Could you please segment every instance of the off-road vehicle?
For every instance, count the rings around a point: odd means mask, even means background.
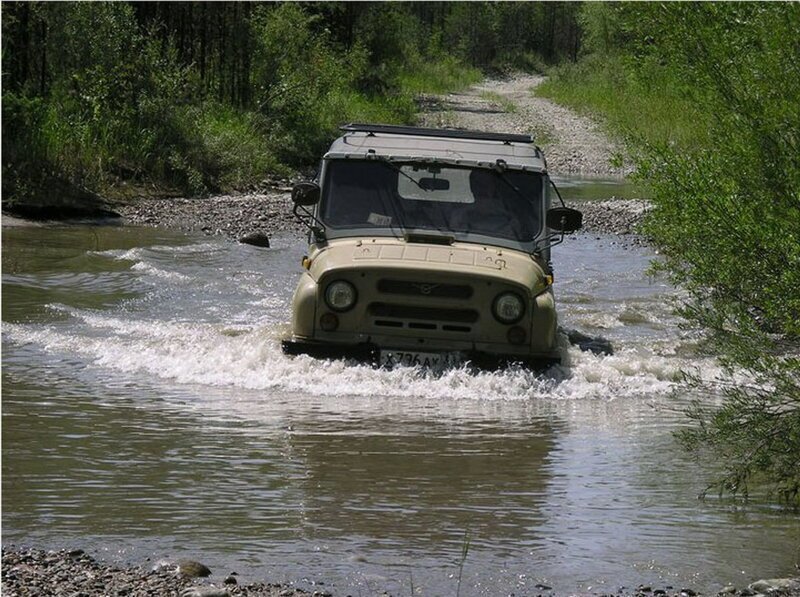
[[[538,365],[558,362],[557,330],[550,248],[581,225],[581,212],[564,207],[550,208],[551,198],[559,193],[548,176],[545,158],[530,136],[380,125],[349,124],[324,156],[316,181],[300,183],[293,188],[294,213],[308,225],[310,246],[293,299],[292,337],[282,342],[285,353],[305,353],[321,357],[350,357],[370,360],[382,366],[405,365],[442,366],[469,361],[481,367],[516,362]]]

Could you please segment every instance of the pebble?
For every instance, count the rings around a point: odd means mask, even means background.
[[[183,590],[180,595],[182,597],[230,597],[230,593],[226,589],[221,589],[211,586],[205,587],[190,587]]]
[[[750,584],[748,589],[756,593],[781,593],[781,594],[793,592],[800,593],[800,578],[775,578],[773,579],[763,579]]]

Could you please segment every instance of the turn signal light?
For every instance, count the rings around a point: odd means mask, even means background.
[[[338,328],[339,322],[338,318],[335,313],[327,312],[320,317],[320,327],[325,331],[334,331]]]
[[[518,326],[514,326],[509,329],[507,333],[507,337],[508,341],[512,344],[519,345],[525,343],[527,336],[526,332],[522,327]]]

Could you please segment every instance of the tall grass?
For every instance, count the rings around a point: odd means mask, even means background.
[[[516,113],[519,107],[510,99],[496,92],[488,91],[483,91],[480,95],[482,99],[484,99],[499,106],[500,109],[508,113]]]
[[[433,93],[444,93],[465,88],[479,81],[484,77],[479,69],[467,65],[452,56],[445,56],[437,58],[428,59],[422,58],[414,64],[404,69],[397,78],[398,86],[402,93],[410,94]]]
[[[648,77],[637,76],[623,59],[610,55],[600,56],[592,55],[576,63],[566,63],[550,71],[550,78],[538,86],[533,93],[571,107],[582,113],[598,116],[612,134],[653,145],[668,145],[692,148],[705,146],[708,142],[708,114],[701,111],[681,93],[683,83],[665,71],[651,70]]]

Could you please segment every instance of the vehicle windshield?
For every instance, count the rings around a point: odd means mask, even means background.
[[[397,230],[418,229],[480,235],[527,243],[535,240],[541,229],[542,178],[540,174],[511,170],[500,173],[489,169],[471,168],[429,163],[397,163],[378,160],[332,160],[327,164],[321,207],[321,218],[326,225],[336,229],[360,229],[369,228]]]

